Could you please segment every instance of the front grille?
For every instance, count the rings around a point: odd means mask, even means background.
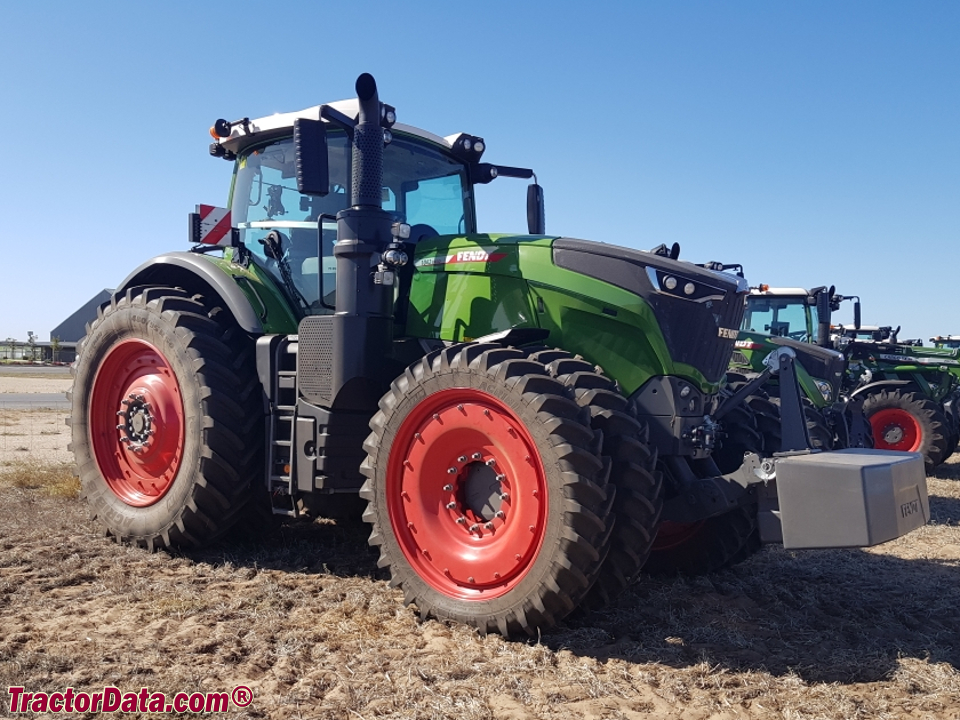
[[[332,316],[307,316],[300,323],[298,334],[297,374],[300,395],[310,402],[317,404],[329,404],[332,384],[333,336]]]
[[[733,350],[737,329],[740,325],[744,311],[743,298],[738,292],[728,291],[724,295],[708,300],[695,302],[664,294],[653,295],[650,299],[655,311],[668,348],[674,361],[691,365],[699,370],[709,382],[716,383],[725,375]],[[732,338],[721,337],[721,329],[734,330]]]
[[[738,350],[734,350],[731,360],[731,364],[747,366],[751,364],[748,359],[743,353]]]

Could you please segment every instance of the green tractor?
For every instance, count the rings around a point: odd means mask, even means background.
[[[797,377],[803,396],[805,422],[813,447],[826,450],[854,447],[872,447],[869,430],[862,412],[862,400],[851,396],[846,386],[848,363],[843,354],[833,348],[827,333],[830,314],[839,309],[841,302],[848,299],[836,294],[832,288],[821,287],[810,290],[799,288],[774,289],[762,284],[747,297],[745,315],[732,356],[727,378],[733,390],[763,371],[765,358],[780,347],[791,347],[797,354]],[[762,432],[767,453],[780,451],[779,406],[780,387],[777,378],[771,378],[764,386],[762,392],[748,398],[747,403],[755,412]],[[857,300],[855,312],[860,308]]]
[[[820,448],[858,446],[857,432],[852,430],[862,413],[869,422],[874,448],[921,452],[930,471],[946,459],[954,433],[944,405],[955,391],[954,377],[938,362],[913,358],[906,347],[887,342],[890,332],[878,340],[881,330],[861,327],[859,298],[837,295],[834,288],[772,288],[763,284],[749,293],[742,327],[730,365],[735,380],[742,373],[756,372],[759,362],[774,346],[790,346],[800,353],[798,376],[806,398],[808,427]],[[831,328],[831,316],[845,300],[854,300],[854,328]]]
[[[751,455],[736,473],[722,476],[711,457],[723,418],[736,410],[736,397],[719,405],[720,389],[743,312],[746,281],[677,260],[674,253],[652,253],[544,234],[543,192],[535,180],[527,189],[528,235],[491,235],[477,232],[474,187],[501,177],[533,178],[532,170],[483,163],[484,139],[462,133],[445,138],[396,122],[396,109],[381,102],[372,76],[360,76],[356,99],[259,119],[216,122],[211,153],[234,163],[229,209],[201,206],[189,221],[193,250],[160,255],[133,271],[99,312],[78,350],[72,394],[72,445],[86,501],[108,536],[150,549],[203,544],[265,513],[310,517],[328,512],[344,498],[362,498],[380,564],[424,617],[448,618],[507,635],[547,630],[578,607],[597,608],[611,601],[654,557],[679,569],[729,560],[753,537],[795,548],[870,545],[897,537],[926,522],[930,510],[918,455],[812,453],[801,431],[792,452],[773,460]],[[770,372],[793,378],[793,354],[779,352]]]
[[[898,340],[899,327],[883,326],[863,326],[859,329],[840,326],[834,332],[836,341],[864,371],[868,378],[901,379],[920,389],[921,393],[938,404],[942,417],[934,417],[930,422],[905,420],[902,424],[896,422],[889,427],[895,441],[902,432],[903,442],[926,433],[935,439],[934,432],[944,436],[933,445],[940,453],[940,462],[944,461],[954,453],[960,440],[960,418],[957,413],[960,400],[960,350],[948,347],[924,347],[920,339]],[[936,423],[944,424],[941,429]]]

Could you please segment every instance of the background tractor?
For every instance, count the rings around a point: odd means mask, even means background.
[[[958,413],[958,399],[960,395],[960,350],[947,347],[923,347],[921,339],[898,341],[899,327],[883,326],[857,329],[841,327],[835,328],[835,340],[863,370],[870,379],[902,380],[938,404],[942,418],[937,417],[933,422],[945,421],[945,429],[929,428],[921,422],[916,426],[906,418],[901,424],[895,417],[889,431],[895,441],[902,434],[905,443],[910,437],[929,431],[932,438],[936,432],[946,437],[933,445],[940,453],[940,462],[944,461],[954,453],[960,440],[960,417]]]
[[[359,77],[357,99],[259,119],[216,122],[211,153],[235,163],[229,208],[199,207],[189,222],[193,250],[160,255],[135,269],[101,310],[79,347],[72,398],[72,441],[85,496],[97,521],[116,539],[152,549],[206,543],[263,510],[291,517],[324,513],[340,498],[361,496],[381,565],[423,616],[453,619],[506,635],[549,628],[578,607],[595,608],[608,602],[640,573],[653,549],[660,567],[695,568],[726,562],[756,536],[795,548],[870,545],[904,534],[930,517],[922,468],[917,455],[810,453],[803,430],[792,455],[762,461],[753,454],[738,472],[724,477],[711,459],[721,419],[738,405],[718,395],[743,312],[746,281],[658,254],[544,234],[543,191],[534,181],[527,191],[528,235],[492,235],[477,232],[473,189],[498,177],[532,178],[531,170],[483,163],[484,139],[462,133],[444,138],[396,122],[396,109],[380,102],[373,77]],[[800,411],[795,380],[786,382],[784,429]],[[771,372],[793,378],[793,354],[779,352]]]
[[[809,403],[807,413],[812,436],[824,448],[828,442],[841,446],[856,444],[842,438],[843,428],[858,420],[860,406],[848,404],[852,401],[862,402],[862,412],[870,423],[874,448],[921,452],[930,471],[948,457],[956,425],[945,416],[945,406],[955,391],[955,379],[942,363],[916,359],[913,349],[890,342],[890,329],[861,327],[859,298],[836,295],[834,288],[772,288],[763,284],[749,294],[741,333],[730,365],[735,381],[744,370],[756,371],[763,357],[775,346],[790,346],[800,353],[800,382]],[[854,300],[854,328],[831,327],[831,317],[844,300]]]
[[[799,288],[772,288],[762,284],[747,297],[745,315],[727,376],[732,391],[764,371],[766,358],[780,347],[789,347],[798,354],[797,376],[803,395],[805,421],[813,447],[825,449],[872,446],[869,437],[869,425],[865,424],[860,400],[854,398],[847,386],[848,363],[843,353],[833,349],[828,332],[830,316],[846,298],[836,295],[832,288],[820,287],[809,291]],[[780,451],[780,386],[777,378],[770,378],[759,393],[750,396],[746,403],[755,411],[764,439],[766,453]],[[859,301],[854,310],[859,313]]]

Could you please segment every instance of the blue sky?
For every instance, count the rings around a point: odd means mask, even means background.
[[[529,3],[505,2],[318,3],[186,3],[0,3],[0,125],[7,161],[0,179],[0,241],[4,270],[0,288],[0,337],[25,339],[30,329],[46,340],[51,329],[101,288],[116,286],[130,270],[154,255],[186,247],[186,215],[198,203],[225,203],[231,165],[207,156],[208,128],[216,118],[256,117],[348,97],[360,71],[376,75],[383,100],[396,106],[400,121],[445,135],[461,130],[486,137],[490,162],[533,167],[545,188],[548,232],[646,249],[679,241],[683,260],[742,262],[752,283],[811,286],[834,283],[841,293],[862,296],[865,323],[903,325],[902,338],[960,331],[957,311],[960,214],[960,2],[713,2]],[[524,183],[502,179],[480,190],[480,229],[495,232],[524,230]]]

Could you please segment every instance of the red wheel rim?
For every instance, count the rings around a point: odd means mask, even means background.
[[[872,414],[869,419],[876,449],[882,449],[913,452],[919,450],[922,440],[922,429],[916,418],[907,411],[897,408],[883,408]]]
[[[89,426],[95,460],[102,476],[113,493],[123,502],[134,507],[145,507],[156,503],[167,493],[174,482],[182,460],[184,437],[184,410],[180,388],[170,364],[158,349],[143,340],[132,339],[119,342],[110,349],[96,373],[91,394]]]
[[[437,591],[457,599],[482,600],[500,597],[512,589],[530,570],[537,558],[544,538],[548,506],[546,475],[534,442],[523,423],[502,401],[480,390],[457,388],[433,393],[420,402],[402,424],[391,446],[386,483],[387,506],[393,530],[403,553],[420,577]]]
[[[661,522],[656,536],[652,545],[652,551],[661,551],[670,550],[682,546],[696,537],[706,522],[704,519],[693,523],[683,523],[668,521]]]

